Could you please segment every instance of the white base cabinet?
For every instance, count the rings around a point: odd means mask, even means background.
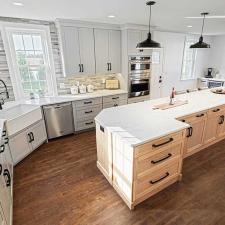
[[[47,140],[47,136],[45,126],[44,120],[42,120],[37,123],[29,127],[25,130],[9,138],[9,143],[13,160],[14,165],[21,161],[23,159]]]
[[[1,138],[0,153],[0,225],[4,224],[5,225],[12,225],[13,195],[13,188],[12,190],[13,184],[13,164],[11,155],[8,143],[8,137],[4,127],[3,129]]]

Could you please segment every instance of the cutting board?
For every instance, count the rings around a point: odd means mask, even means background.
[[[153,109],[159,109],[164,110],[180,106],[187,104],[189,102],[186,100],[187,101],[183,100],[176,100],[173,105],[168,104],[170,103],[165,103],[153,106]]]

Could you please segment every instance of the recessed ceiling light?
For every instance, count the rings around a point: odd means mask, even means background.
[[[189,28],[190,28],[194,27],[191,25],[186,26]]]
[[[115,18],[115,15],[108,15],[108,18]]]
[[[23,6],[23,3],[19,2],[13,2],[13,5],[18,6]]]

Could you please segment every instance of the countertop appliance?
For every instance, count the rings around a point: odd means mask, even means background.
[[[74,133],[74,129],[73,114],[71,101],[67,103],[64,103],[51,105],[47,106],[43,106],[44,115],[45,119],[46,127],[47,131],[48,139],[59,137],[73,133]]]
[[[129,98],[133,97],[137,97],[147,95],[149,95],[150,91],[150,72],[151,58],[148,56],[132,56],[130,57],[129,58]]]
[[[213,68],[208,68],[207,71],[207,75],[204,77],[209,78],[213,78]]]

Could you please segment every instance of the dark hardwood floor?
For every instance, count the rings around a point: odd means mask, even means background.
[[[148,225],[225,225],[225,140],[204,150],[185,160],[184,164],[182,181],[171,186],[137,206],[134,211],[130,211],[96,167],[96,156],[95,135],[94,131],[92,131],[75,136],[71,136],[56,140],[44,145],[29,156],[22,162],[15,167],[14,186],[14,225],[73,225],[77,224],[84,225]]]

